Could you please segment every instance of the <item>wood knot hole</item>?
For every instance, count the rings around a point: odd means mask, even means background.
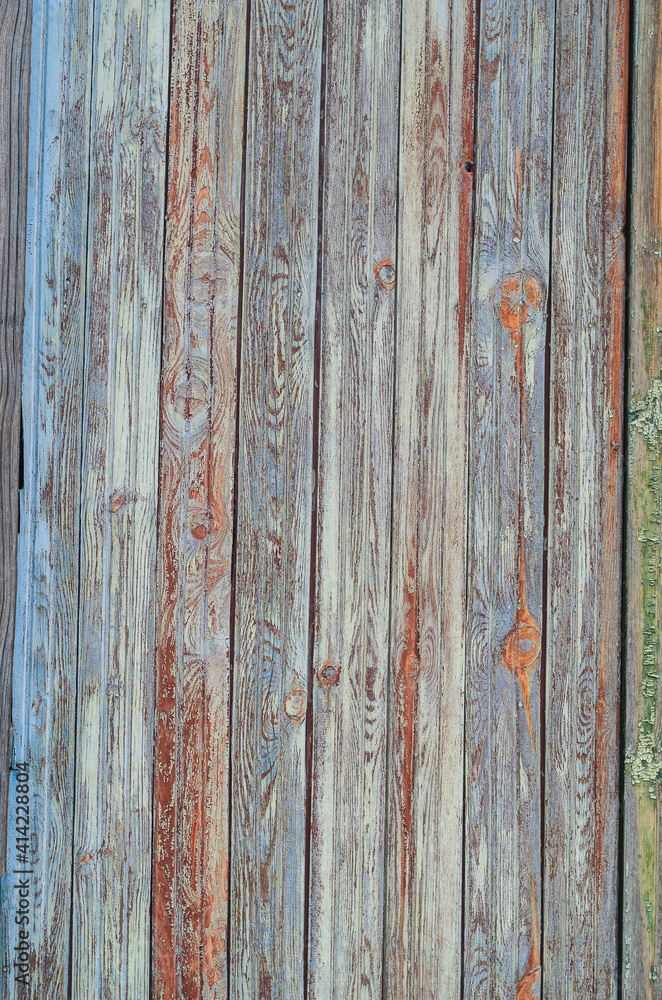
[[[465,160],[462,165],[462,168],[466,174],[473,174],[474,165],[471,160]]]
[[[395,285],[396,274],[394,265],[390,258],[386,258],[375,265],[374,272],[382,287],[388,290],[392,290]]]
[[[331,663],[330,659],[327,659],[326,663],[321,667],[318,673],[319,680],[326,686],[329,687],[337,682],[339,678],[340,668]]]
[[[126,495],[124,491],[117,491],[110,497],[110,508],[111,512],[115,512],[125,503],[126,499]]]

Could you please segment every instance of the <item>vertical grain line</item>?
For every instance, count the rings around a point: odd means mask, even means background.
[[[381,988],[381,1000],[386,1000],[387,968],[387,949],[386,920],[388,900],[389,795],[388,790],[389,759],[390,755],[392,650],[393,646],[393,577],[394,493],[396,470],[396,412],[398,373],[397,374],[399,276],[400,270],[399,239],[401,199],[400,194],[400,164],[402,140],[402,127],[403,45],[404,8],[409,0],[401,0],[400,9],[399,63],[400,69],[396,116],[397,126],[395,233],[395,252],[396,278],[394,290],[393,325],[393,376],[391,410],[391,460],[389,561],[388,640],[386,691],[386,735],[385,752],[386,764],[385,771],[387,778],[385,801],[383,869],[383,894]]]
[[[305,741],[305,825],[307,835],[305,844],[303,921],[303,999],[307,1000],[309,991],[310,883],[312,828],[313,740],[314,644],[315,638],[317,571],[319,436],[321,357],[322,296],[323,288],[323,225],[326,106],[326,70],[328,37],[327,32],[328,0],[322,0],[322,46],[320,92],[318,174],[317,261],[313,356],[312,451],[311,532],[309,590],[308,671]]]
[[[625,235],[625,263],[623,341],[625,368],[623,391],[623,469],[621,502],[622,510],[621,614],[621,672],[619,724],[619,807],[617,907],[617,959],[616,1000],[625,1000],[623,975],[624,957],[625,852],[625,764],[627,709],[627,624],[628,596],[627,543],[629,527],[629,514],[627,501],[629,460],[630,454],[628,429],[630,394],[628,373],[629,367],[631,326],[630,313],[630,278],[633,255],[632,239],[633,225],[635,96],[635,42],[636,20],[634,0],[630,0],[628,14],[628,89],[626,107],[627,118],[626,149]]]
[[[479,71],[479,41],[481,24],[482,0],[475,0],[472,6],[473,20],[472,26],[473,42],[473,99],[471,133],[472,143],[472,201],[470,231],[471,235],[468,248],[468,259],[465,280],[465,296],[469,298],[469,309],[464,311],[465,339],[466,337],[467,391],[466,401],[467,425],[466,499],[467,511],[465,530],[465,611],[464,690],[464,716],[462,765],[463,769],[462,824],[460,947],[460,983],[459,1000],[465,1000],[465,986],[466,932],[465,934],[467,883],[467,738],[469,717],[468,704],[468,685],[470,650],[470,637],[467,627],[469,622],[470,562],[469,558],[471,537],[471,461],[472,425],[471,384],[473,329],[471,310],[473,279],[473,258],[476,211],[477,150],[475,144],[476,126],[478,115]]]
[[[540,757],[539,761],[540,801],[541,892],[540,901],[540,996],[544,999],[545,955],[544,947],[545,927],[545,858],[545,782],[546,748],[547,642],[548,588],[550,568],[549,558],[551,422],[552,418],[552,376],[551,372],[552,354],[552,311],[554,283],[553,256],[555,214],[554,207],[554,146],[556,111],[557,0],[554,0],[554,37],[552,49],[552,80],[550,154],[550,212],[548,242],[548,281],[545,344],[545,368],[543,418],[543,467],[544,471],[543,492],[543,535],[540,686]]]
[[[171,30],[170,36],[167,83],[164,178],[166,187],[163,205],[162,240],[163,253],[162,262],[161,309],[161,355],[159,391],[163,383],[166,361],[163,346],[165,338],[166,318],[165,302],[166,294],[166,281],[164,272],[168,231],[168,183],[170,160],[171,115],[172,95],[171,91],[175,29],[175,0],[168,0],[170,12],[169,21]],[[150,1000],[155,997],[154,986],[154,846],[155,836],[154,823],[156,812],[152,805],[153,811],[150,827],[149,924],[148,947],[148,984]],[[155,605],[158,615],[158,579],[160,544],[160,519],[158,515],[161,497],[161,475],[163,463],[163,450],[161,440],[161,427],[158,428],[158,439],[159,443],[156,476],[156,487],[155,508],[157,512],[155,540],[155,570],[156,586]],[[151,773],[152,803],[154,803],[157,717],[157,702],[155,697],[153,703],[153,732],[150,768]],[[153,669],[156,687],[158,666],[157,649],[158,639],[156,630],[154,636]],[[159,423],[161,415],[159,405]]]
[[[85,283],[82,307],[83,329],[81,352],[81,385],[83,393],[81,416],[78,461],[79,480],[78,503],[78,584],[75,614],[76,620],[75,674],[73,707],[73,774],[76,770],[78,742],[79,669],[81,640],[80,629],[80,586],[82,562],[82,542],[83,520],[82,483],[84,448],[84,425],[83,412],[85,404],[86,371],[87,357],[85,331],[87,324],[89,297],[88,262],[90,254],[90,230],[89,223],[91,202],[92,152],[92,107],[94,87],[94,47],[97,34],[97,0],[90,0],[92,28],[89,80],[87,94],[89,110],[87,141],[88,145],[86,217],[88,221],[85,234],[85,255],[84,266],[81,270]],[[74,902],[75,862],[75,823],[77,798],[76,793],[77,784],[74,779],[72,792],[71,867],[69,906],[69,943],[67,989],[67,1000],[72,1000]],[[71,17],[71,5],[68,9]]]
[[[240,437],[240,405],[244,288],[245,236],[245,211],[249,75],[250,65],[252,0],[246,0],[246,37],[245,42],[241,173],[239,217],[239,244],[235,392],[235,422],[233,468],[233,515],[230,584],[229,633],[228,733],[228,837],[226,949],[227,998],[231,997],[231,943],[232,929],[231,910],[232,886],[233,750],[234,667],[235,663],[237,553],[239,494],[238,472]]]

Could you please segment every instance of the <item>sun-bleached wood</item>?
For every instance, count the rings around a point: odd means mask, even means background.
[[[29,898],[32,902],[31,947],[34,958],[30,973],[34,989],[50,1000],[68,995],[69,965],[77,637],[79,518],[84,322],[87,271],[86,252],[92,26],[91,8],[78,0],[35,0],[32,9],[23,385],[25,475],[18,552],[18,580],[13,704],[14,760],[29,764],[30,810]],[[18,941],[15,894],[9,878],[2,885],[4,954],[12,959],[1,964],[2,994],[10,1000],[25,996],[25,988],[14,979],[13,959]],[[13,832],[8,841],[8,868],[21,867]],[[14,794],[10,795],[9,830],[15,831],[17,802]]]
[[[311,818],[309,998],[382,998],[382,966],[390,541],[397,169],[397,102],[399,75],[400,10],[398,0],[359,0],[349,8],[346,3],[332,0],[327,5],[322,255],[317,548],[313,674],[313,794]]]
[[[229,834],[229,777],[230,613],[240,249],[240,212],[246,29],[246,0],[178,0],[174,8],[165,271],[164,328],[161,394],[161,458],[159,512],[156,741],[155,756],[153,919],[154,995],[160,1000],[190,997],[227,998],[227,938]]]
[[[27,0],[7,0],[0,15],[0,408],[0,876],[5,871],[13,664],[17,570],[21,409],[27,186],[29,74],[30,70],[30,5]]]
[[[543,595],[545,344],[549,275],[549,225],[554,24],[554,4],[548,0],[490,0],[481,4],[476,134],[476,211],[473,266],[471,345],[471,435],[469,469],[468,677],[467,682],[464,996],[477,1000],[538,997],[540,988],[541,840],[541,699]]]
[[[600,1000],[617,997],[617,902],[619,803],[621,509],[624,282],[624,220],[628,10],[625,0],[598,0],[574,10],[559,4],[557,18],[552,264],[549,519],[545,828],[544,988],[547,996],[561,999],[587,996]]]
[[[461,971],[462,855],[467,459],[467,386],[469,290],[473,202],[474,6],[470,0],[403,0],[402,19],[399,202],[396,294],[397,320],[393,490],[393,560],[389,713],[388,818],[384,998],[459,996]]]
[[[237,1000],[283,997],[302,1000],[304,989],[303,965],[306,832],[306,716],[308,684],[315,300],[317,267],[319,127],[323,13],[322,0],[254,0],[251,5],[246,167],[245,238],[241,343],[242,357],[240,382],[235,654],[233,687],[230,994]]]
[[[103,1],[94,5],[94,40],[90,129],[90,160],[81,501],[79,645],[76,718],[75,805],[73,832],[73,900],[70,999],[81,1000],[107,995],[127,1000],[141,1000],[149,995],[149,955],[152,825],[152,759],[154,735],[154,701],[157,484],[169,11],[146,0]]]

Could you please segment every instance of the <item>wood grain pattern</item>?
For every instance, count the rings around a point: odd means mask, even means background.
[[[397,273],[397,324],[390,692],[385,998],[459,996],[461,971],[462,854],[467,463],[467,387],[469,290],[473,206],[474,4],[465,0],[403,1],[402,31],[399,214]]]
[[[662,971],[659,960],[662,944],[660,869],[662,825],[660,821],[659,790],[662,767],[660,756],[662,720],[657,717],[660,700],[660,621],[662,458],[658,401],[662,384],[662,150],[661,90],[662,84],[662,14],[657,3],[639,0],[634,9],[632,123],[632,170],[629,296],[629,366],[628,381],[629,417],[627,485],[626,588],[625,751],[623,849],[623,1000],[659,1000],[662,996]]]
[[[27,190],[29,72],[30,68],[30,6],[27,0],[7,0],[0,15],[0,221],[0,393],[0,875],[5,873],[13,664],[17,569],[19,466],[25,269],[25,246]]]
[[[540,996],[541,828],[540,749],[544,494],[544,421],[546,313],[549,283],[549,225],[554,5],[546,0],[531,3],[490,0],[481,6],[476,134],[476,213],[473,272],[471,368],[470,524],[468,618],[465,985],[464,995],[473,999]]]
[[[10,795],[8,868],[27,868],[33,919],[29,937],[32,986],[26,991],[3,961],[2,996],[59,998],[67,995],[69,980],[69,948],[74,770],[74,735],[77,638],[79,516],[84,324],[87,268],[86,249],[92,38],[92,19],[88,5],[74,0],[36,0],[33,6],[30,103],[23,388],[25,427],[25,483],[21,507],[13,710],[15,759],[29,767],[29,853],[16,850],[17,797]],[[4,882],[2,899],[5,954],[13,957],[19,943],[15,895],[9,878]]]
[[[233,718],[230,994],[238,1000],[302,1000],[306,832],[305,717],[307,701],[312,479],[312,427],[314,323],[316,294],[320,86],[323,12],[321,0],[254,0],[251,7],[246,169],[246,233],[243,304],[237,551],[237,609]]]
[[[393,374],[395,295],[397,146],[400,11],[398,0],[362,0],[352,5],[332,0],[327,4],[325,124],[324,149],[328,151],[324,175],[322,259],[317,557],[313,670],[313,785],[310,881],[310,998],[381,998],[382,961],[390,543]]]
[[[227,942],[229,819],[230,606],[240,249],[239,239],[245,66],[246,0],[182,0],[174,8],[165,276],[165,306],[161,401],[161,456],[159,518],[159,588],[154,845],[154,994],[160,1000],[182,997],[227,998]]]
[[[80,598],[73,877],[72,974],[69,996],[74,1000],[106,995],[137,1000],[148,997],[152,821],[152,755],[153,741],[159,378],[161,325],[169,11],[151,0],[125,0],[118,4],[106,1],[95,4],[88,231],[88,292],[85,322],[85,364],[81,498]]]
[[[618,776],[619,772],[621,509],[624,282],[624,223],[628,0],[597,0],[588,4],[558,5],[557,36],[553,226],[552,373],[549,486],[549,594],[547,650],[544,961],[546,995],[557,998],[586,997],[603,1000],[617,996]]]

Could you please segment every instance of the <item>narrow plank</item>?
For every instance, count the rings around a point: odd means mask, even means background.
[[[239,421],[240,425],[236,588],[236,649],[233,690],[233,723],[230,994],[238,1000],[269,1000],[280,996],[302,1000],[306,833],[305,719],[307,696],[312,480],[312,418],[317,247],[319,131],[323,3],[319,0],[254,0],[251,7],[246,168],[246,227]]]
[[[660,620],[662,459],[657,401],[662,383],[662,274],[660,266],[662,243],[662,200],[659,193],[662,170],[662,122],[660,118],[660,93],[662,85],[662,14],[657,3],[639,0],[634,9],[631,142],[632,173],[629,296],[630,306],[628,392],[630,414],[628,441],[625,592],[626,620],[624,826],[624,858],[622,952],[623,958],[623,1000],[659,1000],[662,996],[662,970],[659,965],[662,936],[660,865],[662,828],[658,798],[662,770],[660,758],[662,720],[656,716],[660,702]]]
[[[146,0],[101,1],[95,7],[88,233],[88,289],[85,330],[85,366],[81,495],[80,595],[73,877],[72,974],[69,996],[74,1000],[104,995],[139,1000],[149,995],[153,716],[154,710],[154,636],[159,394],[169,19],[168,8]]]
[[[21,506],[13,709],[16,762],[28,765],[29,829],[20,828],[15,794],[10,795],[8,868],[24,870],[31,907],[28,944],[31,986],[28,990],[14,977],[17,970],[2,964],[2,995],[11,999],[28,996],[60,997],[68,995],[74,767],[74,736],[77,630],[80,472],[84,321],[87,271],[86,248],[92,37],[92,16],[88,4],[73,0],[35,0],[32,11],[25,309],[22,403],[25,420],[25,482]],[[9,877],[2,887],[4,954],[12,956],[20,942],[16,917],[17,894]],[[30,837],[27,857],[22,836]]]
[[[229,711],[230,603],[240,250],[239,239],[245,66],[246,0],[178,0],[173,15],[168,194],[165,265],[164,332],[161,396],[161,460],[159,514],[159,604],[157,642],[157,724],[155,757],[154,878],[154,995],[161,1000],[184,997],[227,998],[227,945],[229,813]]]
[[[317,554],[313,672],[313,786],[311,844],[309,998],[382,998],[382,962],[390,544],[392,423],[395,288],[397,160],[397,109],[399,80],[400,8],[399,0],[360,0],[354,5],[332,0],[327,4],[326,71],[323,203]]]
[[[661,772],[659,754],[661,732],[657,712],[659,702],[661,537],[662,455],[656,404],[662,379],[662,276],[660,269],[660,248],[662,241],[662,203],[659,184],[662,168],[662,125],[659,114],[662,79],[662,15],[657,4],[641,0],[634,9],[633,119],[631,125],[632,155],[631,269],[629,279],[630,317],[628,391],[630,414],[628,453],[626,564],[626,621],[624,826],[623,999],[662,997],[662,971],[658,967],[662,933],[660,914],[660,818],[657,798]]]
[[[549,283],[549,225],[554,6],[549,0],[489,0],[481,6],[476,134],[477,156],[471,360],[470,526],[468,617],[465,995],[473,999],[540,996],[541,845],[541,658],[543,635],[544,427],[546,315]]]
[[[461,973],[462,855],[466,565],[469,275],[471,269],[475,44],[475,7],[472,0],[403,0],[402,35],[395,429],[388,795],[387,899],[385,937],[385,998],[460,996]]]
[[[25,243],[27,196],[28,116],[30,58],[30,8],[27,0],[8,0],[0,16],[0,220],[0,375],[0,875],[5,873],[13,662],[17,575],[19,468],[25,269]]]
[[[549,551],[547,655],[544,956],[545,994],[554,998],[586,997],[603,1000],[617,996],[617,908],[619,804],[621,504],[624,281],[624,228],[628,0],[592,0],[587,4],[558,5],[553,205],[551,343],[552,371],[549,488]]]

